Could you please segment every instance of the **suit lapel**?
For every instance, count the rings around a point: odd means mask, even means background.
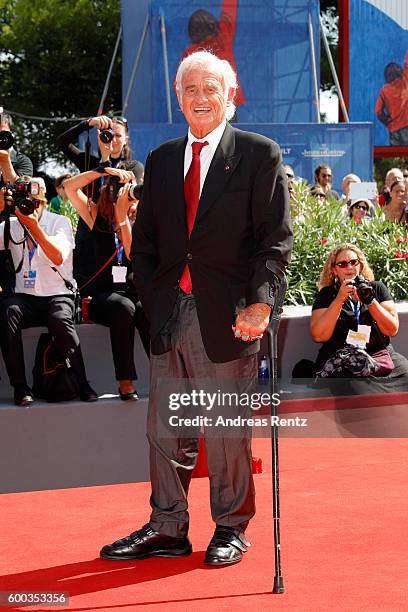
[[[175,214],[182,222],[184,227],[186,228],[186,218],[184,196],[184,154],[187,141],[187,137],[181,139],[176,142],[174,148],[170,154],[169,152],[166,162],[166,191],[170,201],[174,207]]]
[[[196,218],[195,226],[200,219],[223,192],[226,184],[233,173],[242,155],[235,153],[235,138],[234,129],[227,123],[224,133],[214,155],[203,186]]]

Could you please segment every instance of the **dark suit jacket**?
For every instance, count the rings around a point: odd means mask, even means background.
[[[152,352],[157,355],[169,349],[165,333],[172,318],[179,291],[178,284],[184,265],[189,265],[204,346],[210,361],[227,362],[259,351],[259,341],[245,343],[234,338],[231,328],[237,308],[257,302],[264,302],[272,305],[277,277],[281,278],[290,257],[292,242],[287,184],[278,145],[269,139],[257,134],[236,130],[228,124],[212,161],[203,187],[196,218],[190,239],[187,232],[183,185],[184,151],[188,139],[182,138],[168,142],[151,152],[147,160],[143,194],[133,230],[132,257],[135,285],[151,325]]]

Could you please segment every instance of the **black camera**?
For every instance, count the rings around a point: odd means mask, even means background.
[[[11,148],[13,146],[14,142],[14,138],[11,132],[7,130],[0,130],[0,150],[7,150]]]
[[[112,141],[114,137],[114,133],[112,129],[110,128],[100,129],[99,135],[100,139],[103,143],[108,144]]]
[[[365,278],[361,276],[356,276],[354,279],[352,284],[356,287],[357,294],[362,303],[370,303],[375,296],[374,290],[371,285],[367,282]]]
[[[123,184],[119,182],[119,177],[115,176],[111,176],[107,186],[109,197],[110,202],[114,204],[117,199],[119,190]],[[128,193],[128,197],[129,201],[140,199],[143,187],[144,186],[132,182],[131,186]]]
[[[9,183],[5,185],[6,190],[5,198],[6,206],[5,210],[8,214],[12,214],[17,207],[22,215],[30,215],[38,208],[40,201],[35,199],[40,193],[40,186],[38,182],[30,180],[19,179],[13,184]],[[33,200],[28,196],[32,196]]]

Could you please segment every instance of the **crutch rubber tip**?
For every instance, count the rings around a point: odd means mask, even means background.
[[[285,592],[284,586],[283,584],[283,580],[282,576],[275,576],[274,579],[273,590],[272,592],[276,594],[280,594]]]

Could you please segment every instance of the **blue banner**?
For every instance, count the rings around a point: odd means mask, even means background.
[[[319,0],[122,0],[123,52],[123,95],[126,96],[144,26],[148,17],[148,28],[136,70],[136,76],[126,112],[129,119],[136,122],[168,123],[164,66],[168,67],[172,116],[173,123],[184,122],[172,86],[180,59],[201,47],[211,50],[224,59],[228,59],[238,73],[237,116],[239,121],[251,123],[270,122],[307,122],[316,120],[308,23],[309,14],[314,34],[317,68],[319,74]]]
[[[408,2],[401,0],[350,0],[349,5],[350,28],[349,65],[349,112],[351,121],[373,121],[375,126],[374,139],[374,146],[408,146]]]
[[[314,168],[323,163],[330,165],[333,172],[333,188],[341,194],[342,178],[349,173],[355,173],[365,182],[373,179],[373,157],[372,124],[368,123],[330,124],[301,124],[236,124],[237,128],[262,134],[273,139],[281,146],[284,162],[293,166],[296,175],[303,177],[312,184],[314,183]],[[166,141],[186,134],[187,130],[186,124],[180,124],[168,125],[160,124],[130,124],[130,134],[132,148],[135,158],[144,162],[149,151]]]

